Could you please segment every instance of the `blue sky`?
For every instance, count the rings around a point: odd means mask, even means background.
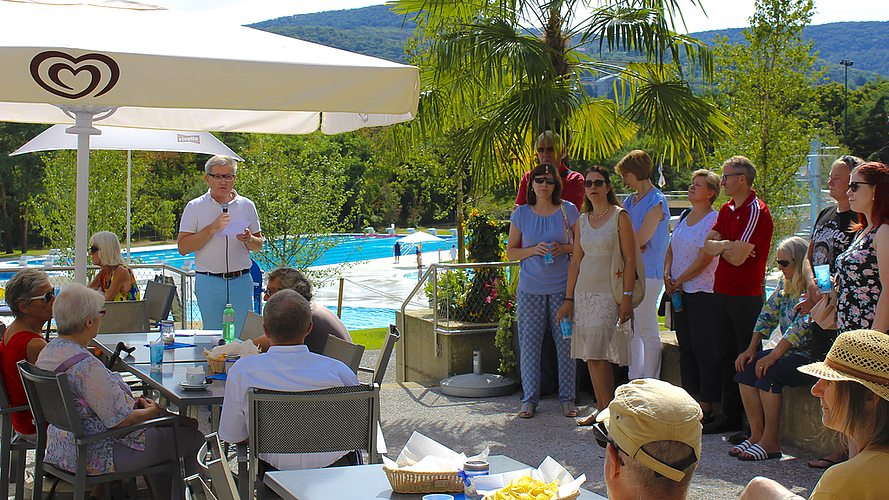
[[[176,10],[201,14],[221,23],[248,24],[269,19],[297,14],[346,9],[382,4],[382,0],[326,0],[322,2],[283,0],[139,0],[144,3],[150,3]],[[702,0],[707,17],[691,4],[691,0],[679,0],[690,32],[724,28],[745,27],[754,10],[754,0]],[[839,21],[889,21],[889,2],[882,0],[816,0],[816,12],[812,24],[822,24]]]

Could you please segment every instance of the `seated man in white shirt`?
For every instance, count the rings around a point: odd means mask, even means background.
[[[282,290],[274,295],[266,304],[263,319],[263,327],[271,345],[267,353],[241,358],[230,368],[227,376],[224,401],[218,434],[220,438],[230,443],[245,442],[248,438],[248,392],[250,388],[258,388],[285,391],[304,391],[358,385],[357,376],[341,361],[310,352],[303,342],[312,328],[312,312],[308,301],[294,290]],[[347,451],[300,454],[270,454],[260,455],[261,459],[279,470],[286,470],[325,467],[346,459]]]

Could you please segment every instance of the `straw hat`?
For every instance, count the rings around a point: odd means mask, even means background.
[[[797,369],[804,373],[823,379],[834,381],[853,381],[862,384],[884,399],[889,400],[889,336],[880,332],[869,330],[857,330],[839,335],[828,353],[825,361],[802,366]]]

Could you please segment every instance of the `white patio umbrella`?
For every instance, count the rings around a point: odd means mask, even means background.
[[[90,141],[89,148],[93,150],[127,150],[127,222],[126,247],[127,263],[130,259],[131,239],[131,151],[158,151],[198,153],[227,156],[241,161],[245,161],[213,135],[207,132],[181,131],[95,126],[101,133]],[[77,135],[67,134],[65,125],[54,125],[49,128],[9,155],[11,156],[36,152],[64,149],[77,149]]]
[[[170,129],[281,133],[308,133],[319,128],[328,134],[409,120],[416,114],[420,86],[419,69],[239,26],[224,26],[195,16],[122,0],[110,2],[67,0],[0,0],[0,120],[39,123],[75,123],[67,132],[78,135],[78,159],[75,252],[75,281],[86,283],[86,251],[88,155],[90,136],[101,133],[91,125],[99,119],[107,125]]]
[[[402,244],[415,243],[419,243],[433,241],[442,241],[442,238],[434,236],[427,232],[423,231],[415,231],[414,233],[404,237],[397,239],[396,241]]]

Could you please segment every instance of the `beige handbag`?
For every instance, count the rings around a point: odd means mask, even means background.
[[[625,265],[620,243],[620,216],[624,209],[618,207],[618,211],[614,216],[618,218],[614,238],[614,242],[611,267],[611,281],[614,298],[620,304],[624,296],[624,285],[623,274]],[[644,297],[645,293],[645,279],[644,266],[641,253],[639,246],[634,244],[635,250],[635,264],[636,272],[631,303],[632,307],[635,308],[640,304]]]
[[[821,299],[811,308],[810,315],[813,321],[825,330],[837,330],[836,317],[836,307],[837,297],[835,291],[831,291],[822,294]]]

